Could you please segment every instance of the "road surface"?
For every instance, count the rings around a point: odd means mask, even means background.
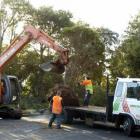
[[[0,140],[125,140],[123,139],[132,140],[140,140],[140,133],[136,133],[136,136],[132,138],[125,136],[124,135],[122,130],[117,130],[114,128],[110,126],[106,127],[107,126],[97,125],[96,128],[91,128],[87,126],[84,125],[83,122],[76,122],[72,125],[64,125],[62,126],[63,128],[59,130],[54,128],[56,127],[54,125],[52,129],[47,128],[48,119],[49,115],[38,115],[40,116],[24,117],[20,120],[0,120]]]

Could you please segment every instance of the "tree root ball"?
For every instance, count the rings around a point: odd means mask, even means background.
[[[79,98],[78,97],[68,85],[56,84],[51,90],[50,88],[50,92],[48,97],[48,101],[50,102],[53,96],[57,94],[59,91],[59,95],[62,97],[63,101],[63,105],[66,106],[79,106]]]

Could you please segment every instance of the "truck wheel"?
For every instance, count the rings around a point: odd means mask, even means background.
[[[117,122],[115,122],[115,127],[116,129],[120,129],[120,124]]]
[[[94,119],[92,118],[88,118],[88,116],[85,120],[85,124],[91,127],[94,127]]]
[[[128,117],[128,118],[125,119],[123,124],[123,128],[124,132],[127,136],[133,136],[134,132],[134,123],[132,119]]]
[[[63,122],[67,124],[71,124],[73,120],[73,118],[71,112],[70,112],[66,110],[63,111],[64,118]]]
[[[116,118],[115,123],[115,127],[116,129],[120,129],[120,125],[121,125],[119,118]]]

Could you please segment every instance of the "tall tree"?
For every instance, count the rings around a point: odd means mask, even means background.
[[[16,35],[16,29],[17,25],[18,25],[22,23],[24,23],[25,19],[29,19],[29,11],[32,11],[32,7],[29,3],[24,0],[1,0],[0,7],[0,50],[1,48],[2,47],[4,38],[6,39],[4,40],[10,40],[6,42],[10,42]]]
[[[83,74],[85,73],[91,77],[95,80],[100,84],[102,75],[104,70],[104,61],[105,57],[104,55],[105,47],[101,40],[100,39],[99,34],[95,31],[97,30],[92,29],[87,25],[86,24],[78,23],[78,24],[74,26],[69,28],[65,28],[63,35],[65,39],[66,40],[64,40],[69,47],[71,54],[70,63],[67,68],[67,78],[71,84],[75,85],[76,82],[78,82]]]
[[[121,74],[119,73],[117,74],[116,72],[116,76],[123,76],[128,77],[126,76],[135,77],[139,77],[140,75],[139,68],[140,70],[140,50],[139,52],[140,46],[140,13],[131,21],[130,22],[126,31],[126,35],[124,37],[120,46],[115,53],[116,53],[115,57],[111,60],[115,62],[117,59],[116,68],[114,65],[114,69],[118,69],[117,68],[120,64],[121,66],[122,67],[118,70],[122,73]]]
[[[52,9],[54,8],[48,7],[42,7],[38,9],[37,9],[33,15],[31,12],[32,20],[30,20],[30,23],[35,26],[38,27],[45,32],[46,32],[60,43],[61,41],[60,35],[64,27],[72,26],[73,24],[71,20],[72,16],[73,15],[68,12],[60,10],[56,11]],[[62,74],[61,76],[54,74],[48,73],[50,74],[48,77],[48,74],[43,72],[42,70],[38,69],[38,72],[33,74],[28,80],[33,82],[29,82],[33,84],[31,84],[32,93],[38,95],[35,93],[42,93],[38,96],[42,95],[42,100],[44,95],[45,96],[48,90],[49,89],[47,85],[49,85],[51,88],[55,83],[62,82]],[[39,62],[42,63],[48,61],[53,58],[54,54],[54,52],[50,51],[50,49],[46,46],[40,44],[39,47],[33,49],[36,52],[38,59]],[[48,79],[44,77],[46,77],[47,75]],[[35,44],[30,44],[33,45]],[[28,22],[29,24],[29,21]],[[47,86],[44,86],[45,85]]]

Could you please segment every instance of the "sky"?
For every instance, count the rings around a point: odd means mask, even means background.
[[[75,21],[81,20],[86,23],[87,23],[92,27],[104,27],[116,32],[120,34],[120,35],[123,34],[127,27],[130,20],[132,20],[135,15],[137,15],[140,10],[140,0],[29,0],[32,5],[37,8],[38,8],[41,6],[50,6],[54,8],[54,10],[63,10],[70,11],[73,15]]]

